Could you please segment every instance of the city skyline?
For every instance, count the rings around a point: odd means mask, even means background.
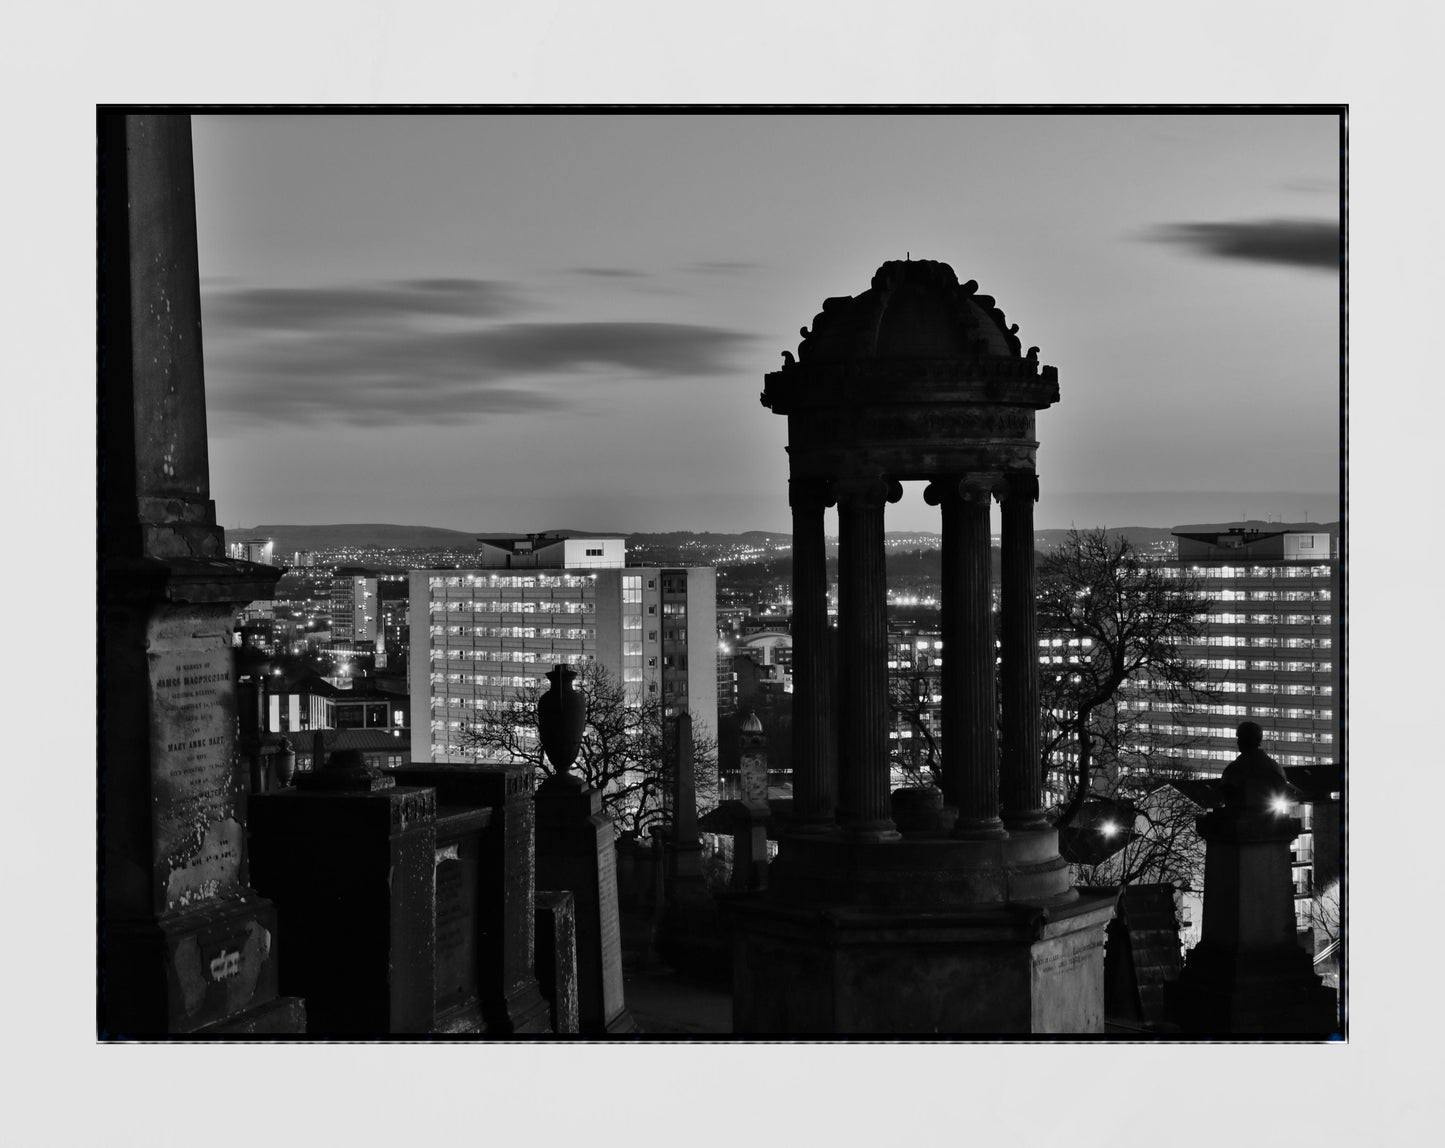
[[[384,522],[496,531],[549,529],[787,531],[785,423],[758,405],[757,393],[828,296],[861,293],[878,264],[893,258],[937,258],[980,285],[1060,373],[1061,404],[1040,416],[1040,526],[1161,525],[1243,518],[1337,519],[1339,454],[1338,117],[1327,115],[961,115],[197,116],[194,121],[212,483],[219,520],[233,528],[271,523]],[[936,531],[936,514],[911,485],[889,516],[889,529]]]

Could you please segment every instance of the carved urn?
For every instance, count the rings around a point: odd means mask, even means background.
[[[537,705],[537,717],[540,740],[547,758],[559,773],[567,773],[575,761],[581,746],[586,722],[586,700],[584,695],[574,689],[573,682],[577,673],[565,665],[558,664],[545,675],[551,686],[539,699]]]

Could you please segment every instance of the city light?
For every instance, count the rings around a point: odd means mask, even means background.
[[[1284,794],[1279,794],[1271,800],[1271,809],[1277,814],[1283,815],[1288,812],[1289,806],[1288,798]]]
[[[1105,837],[1111,837],[1115,835],[1119,832],[1119,825],[1112,820],[1104,822],[1101,827],[1101,831]]]

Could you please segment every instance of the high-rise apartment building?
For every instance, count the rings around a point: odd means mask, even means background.
[[[481,566],[468,569],[413,570],[410,575],[410,658],[413,760],[417,762],[463,762],[473,760],[461,737],[480,711],[506,706],[526,686],[547,684],[544,675],[557,663],[576,666],[595,660],[623,684],[631,701],[660,700],[668,717],[688,712],[710,736],[717,730],[715,569],[626,567],[624,539],[532,536],[525,539],[482,539]]]
[[[1213,703],[1195,706],[1182,725],[1172,714],[1153,711],[1147,698],[1126,698],[1119,704],[1157,744],[1178,743],[1173,756],[1182,767],[1215,777],[1239,754],[1234,735],[1240,721],[1255,720],[1264,730],[1264,749],[1284,767],[1339,765],[1337,723],[1342,642],[1338,526],[1309,524],[1260,529],[1239,523],[1216,526],[1185,526],[1174,529],[1178,557],[1165,563],[1166,571],[1194,576],[1212,605],[1203,637],[1184,654],[1208,666],[1221,697]]]
[[[380,613],[377,575],[353,568],[338,570],[331,584],[332,639],[335,644],[350,643],[354,649],[375,648],[380,634]]]

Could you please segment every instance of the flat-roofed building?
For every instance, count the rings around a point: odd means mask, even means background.
[[[1339,765],[1337,719],[1342,647],[1338,524],[1294,524],[1263,528],[1236,524],[1176,527],[1177,557],[1164,563],[1166,571],[1193,576],[1212,603],[1203,636],[1182,652],[1208,667],[1219,699],[1194,706],[1182,722],[1173,714],[1151,709],[1147,696],[1125,696],[1119,703],[1155,745],[1178,744],[1170,755],[1181,768],[1216,777],[1239,753],[1234,734],[1240,721],[1253,720],[1264,729],[1264,749],[1284,767]]]
[[[483,539],[482,565],[468,569],[413,570],[410,575],[410,671],[412,686],[412,753],[415,763],[473,761],[461,735],[483,710],[504,708],[527,686],[546,688],[545,674],[557,663],[580,666],[594,660],[623,684],[630,701],[659,700],[668,718],[687,711],[708,735],[716,735],[717,711],[716,571],[710,567],[668,568],[626,567],[624,538],[566,538],[534,535],[523,539]]]

